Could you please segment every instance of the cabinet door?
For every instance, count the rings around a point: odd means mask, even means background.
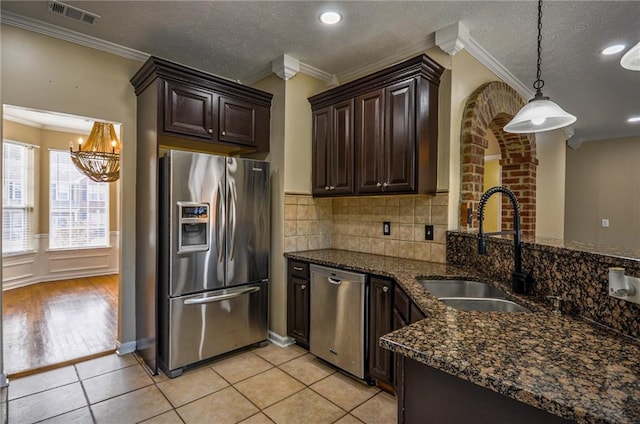
[[[393,282],[386,280],[373,277],[370,280],[370,344],[369,349],[370,355],[369,366],[371,376],[387,383],[392,384],[391,376],[392,363],[391,351],[379,347],[379,337],[392,331],[392,319],[393,301],[392,297],[393,289]]]
[[[330,171],[329,154],[330,139],[332,135],[332,111],[331,107],[326,107],[312,112],[312,118],[312,195],[325,195],[329,194],[329,175]]]
[[[221,141],[252,146],[256,146],[258,141],[258,130],[264,131],[264,128],[258,129],[258,120],[263,108],[257,105],[242,100],[221,96],[219,98],[219,133],[218,138]]]
[[[355,121],[357,126],[355,147],[357,152],[356,157],[357,193],[381,193],[381,186],[384,181],[384,136],[383,132],[384,126],[384,90],[380,89],[357,97],[356,102]]]
[[[331,173],[330,174],[329,183],[331,194],[349,194],[353,193],[353,175],[354,161],[353,157],[354,147],[353,141],[354,141],[353,115],[354,111],[352,99],[333,105],[332,120],[333,133],[329,151]]]
[[[390,192],[403,192],[415,190],[416,157],[415,108],[415,78],[397,83],[385,88],[385,145],[384,160],[386,184],[385,191]]]
[[[192,87],[169,81],[165,83],[164,114],[164,130],[170,132],[192,136],[212,140],[215,133],[213,126],[213,107],[215,94],[209,91]]]
[[[309,294],[309,281],[290,276],[288,292],[288,315],[287,319],[288,329],[288,335],[294,338],[298,344],[304,347],[308,347],[309,341],[309,303],[310,299]]]

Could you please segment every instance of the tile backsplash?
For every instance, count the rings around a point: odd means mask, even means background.
[[[285,196],[285,252],[330,248],[445,263],[446,257],[445,249],[448,207],[448,194],[439,195],[332,198],[314,198],[308,195],[298,195],[290,194]],[[425,240],[425,224],[434,225],[434,240],[430,241]],[[390,235],[383,235],[383,224],[387,220],[391,225]]]

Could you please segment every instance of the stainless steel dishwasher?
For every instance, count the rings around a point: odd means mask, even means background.
[[[363,379],[365,372],[365,275],[311,264],[310,271],[311,276],[310,311],[310,352],[317,356],[358,377]]]

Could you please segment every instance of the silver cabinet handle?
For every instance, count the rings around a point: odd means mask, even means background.
[[[211,134],[213,133],[213,129],[211,127],[209,130],[208,128],[208,133]]]
[[[226,136],[226,131],[222,131],[222,135],[225,136]]]
[[[335,186],[330,186],[329,188],[330,190],[334,190],[335,188]]]
[[[337,279],[332,279],[334,278],[327,277],[328,281],[332,284],[338,285],[341,284],[341,280]]]
[[[302,267],[294,266],[293,265],[293,269],[296,271],[303,271],[303,268]]]
[[[377,187],[381,187],[382,185],[379,181],[376,185]]]
[[[325,186],[324,190],[325,189],[326,190],[330,190],[329,186]]]
[[[385,188],[390,185],[386,182],[382,184],[382,187]]]
[[[255,286],[254,287],[244,288],[228,293],[223,294],[215,296],[208,297],[195,299],[186,299],[184,302],[185,305],[194,305],[211,303],[230,299],[259,291],[261,287]]]
[[[306,289],[306,285],[301,285],[301,290],[305,290]]]
[[[388,293],[388,286],[387,288],[386,286],[382,288],[382,291],[386,293],[387,291]]]

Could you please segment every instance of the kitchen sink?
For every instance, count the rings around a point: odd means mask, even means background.
[[[523,312],[531,312],[530,310],[516,303],[506,299],[506,293],[501,289],[488,284],[476,281],[462,280],[425,280],[418,281],[424,288],[446,305],[458,310],[471,311]]]
[[[492,311],[499,312],[531,312],[530,310],[514,302],[505,299],[489,298],[476,298],[468,297],[464,298],[449,297],[438,299],[446,305],[458,310],[469,311],[479,311],[488,312]]]
[[[492,286],[488,284],[475,281],[461,280],[420,280],[419,283],[428,291],[437,298],[497,298],[502,299],[506,298],[505,292],[499,288]]]

